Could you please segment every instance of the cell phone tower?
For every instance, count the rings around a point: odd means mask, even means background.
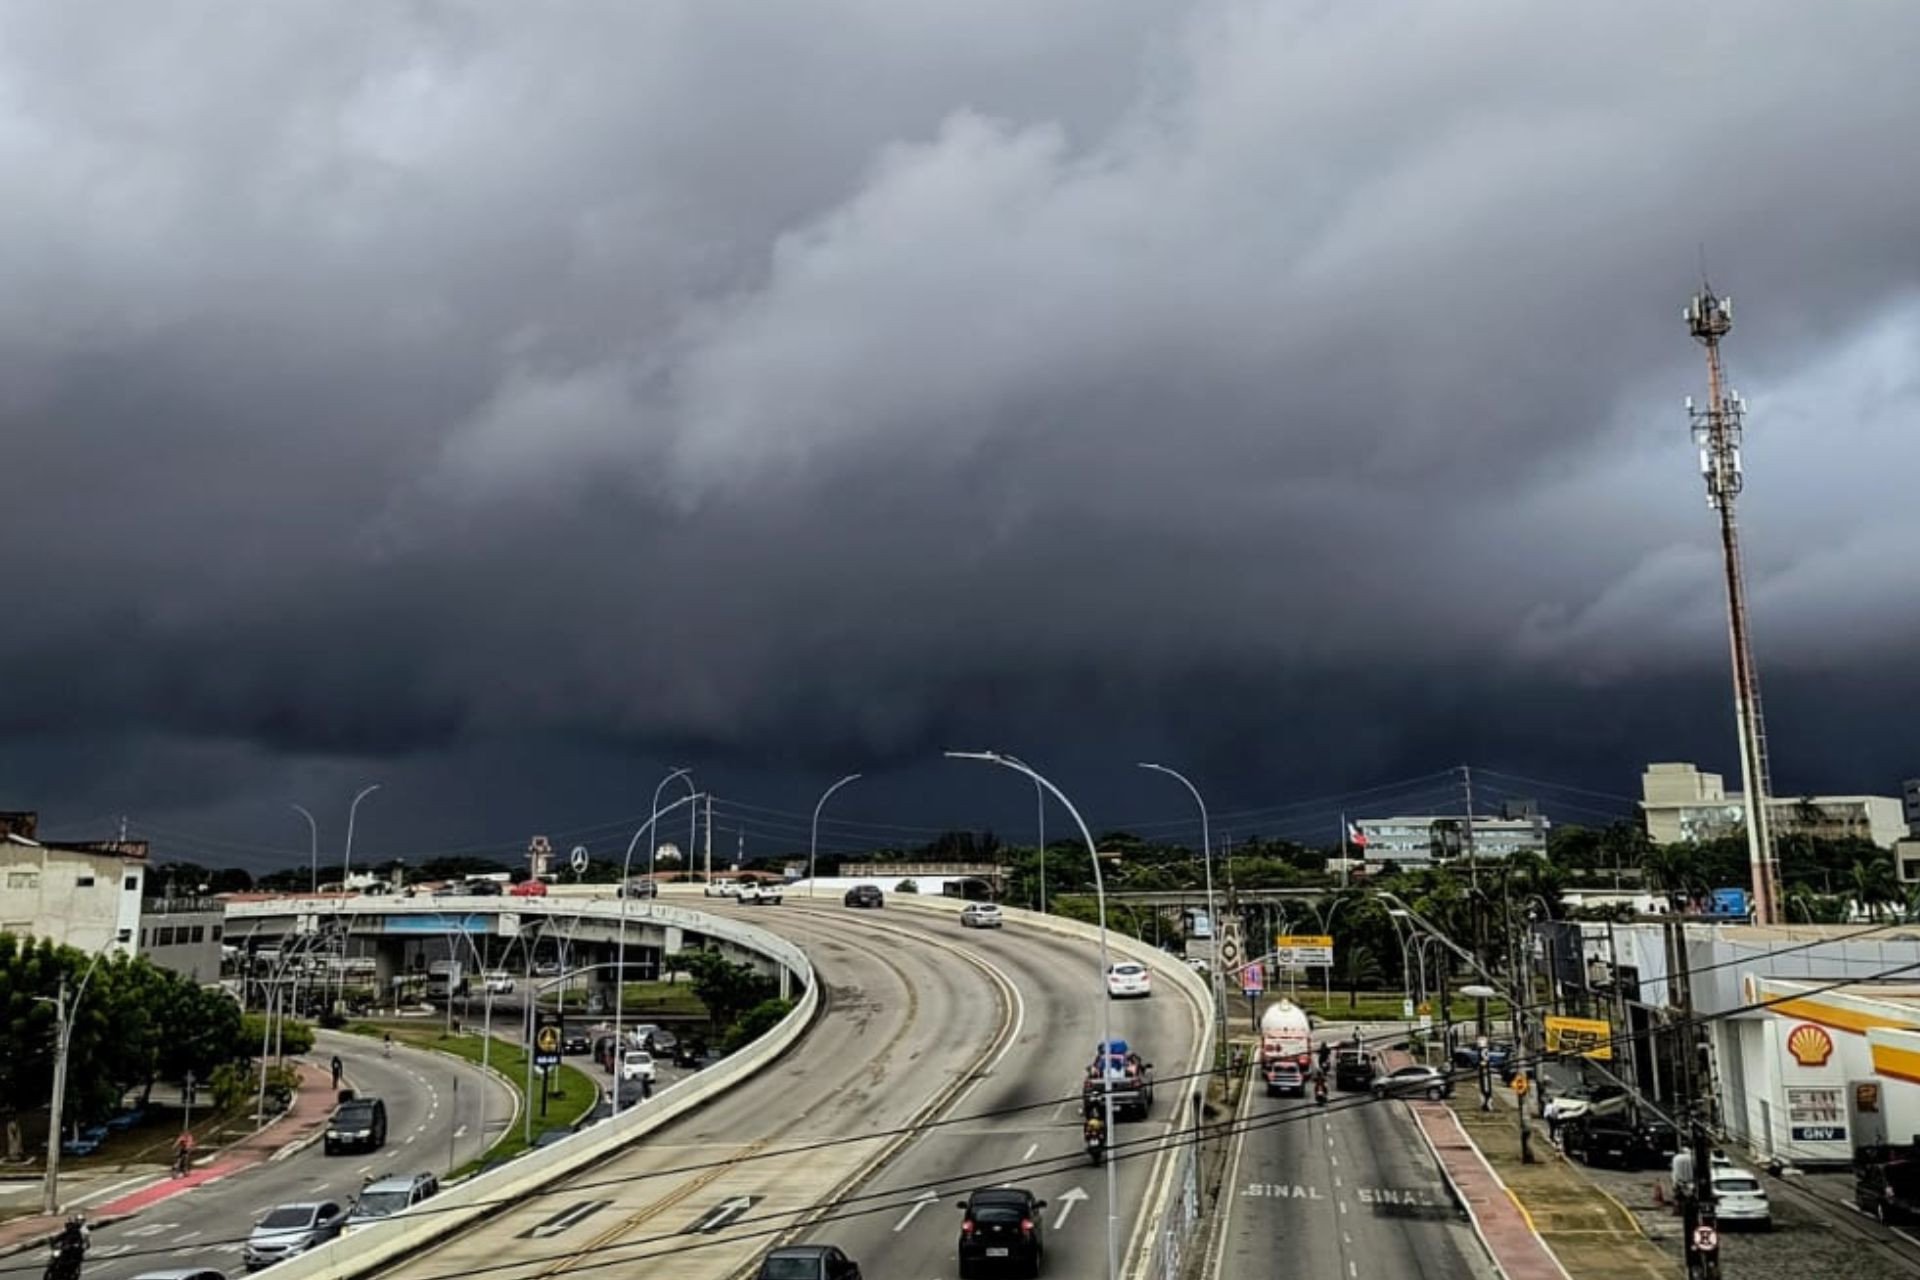
[[[1731,303],[1703,283],[1703,291],[1694,297],[1683,313],[1693,337],[1705,349],[1708,372],[1708,401],[1698,408],[1690,395],[1686,404],[1706,486],[1708,504],[1719,516],[1730,633],[1733,683],[1755,922],[1768,925],[1779,920],[1779,868],[1768,802],[1771,796],[1770,769],[1756,666],[1753,659],[1735,509],[1743,478],[1740,450],[1746,404],[1739,394],[1725,387],[1718,343],[1731,329]]]

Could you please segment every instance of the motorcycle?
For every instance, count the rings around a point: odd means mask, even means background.
[[[1091,1163],[1097,1167],[1103,1162],[1106,1143],[1104,1129],[1083,1129],[1083,1142]]]
[[[80,1280],[82,1259],[85,1251],[83,1246],[79,1247],[63,1244],[55,1247],[44,1272],[44,1280]]]
[[[1314,1086],[1314,1096],[1316,1104],[1326,1104],[1328,1100],[1328,1089],[1324,1079],[1316,1079]]]

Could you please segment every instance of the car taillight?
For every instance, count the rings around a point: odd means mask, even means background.
[[[1034,1228],[1034,1224],[1031,1218],[1023,1218],[1020,1224],[1020,1229],[1023,1234],[1031,1235]]]
[[[974,1222],[971,1218],[963,1219],[961,1229],[963,1236],[969,1236],[974,1233],[975,1226]]]

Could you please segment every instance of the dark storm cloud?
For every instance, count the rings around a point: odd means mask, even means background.
[[[1740,302],[1729,360],[1752,405],[1748,553],[1763,663],[1796,704],[1860,706],[1855,736],[1883,743],[1899,726],[1867,693],[1920,633],[1919,509],[1909,499],[1920,324],[1920,171],[1902,161],[1919,104],[1920,17],[1891,6],[1469,6],[1123,3],[747,5],[47,5],[13,11],[0,38],[0,161],[15,178],[0,219],[11,279],[0,299],[0,422],[6,449],[0,568],[33,625],[0,628],[0,710],[22,735],[85,733],[111,758],[215,749],[235,792],[350,762],[535,736],[618,756],[670,746],[775,776],[905,758],[957,740],[1162,744],[1212,762],[1251,795],[1305,769],[1348,782],[1482,754],[1576,771],[1625,769],[1721,719],[1718,564],[1678,400],[1705,388],[1678,314],[1706,248],[1715,276]],[[1569,714],[1642,725],[1605,754],[1560,746]],[[1778,757],[1815,774],[1824,752],[1785,738]],[[1884,773],[1902,767],[1893,748],[1848,757]]]

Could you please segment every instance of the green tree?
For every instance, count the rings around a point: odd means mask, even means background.
[[[750,1042],[774,1027],[792,1010],[792,1002],[777,998],[770,998],[756,1004],[728,1029],[722,1040],[722,1052],[730,1053]]]
[[[777,984],[751,966],[730,960],[714,951],[699,950],[681,952],[685,970],[690,974],[695,994],[709,1012],[711,1030],[717,1034],[732,1026],[745,1012],[776,994]]]

